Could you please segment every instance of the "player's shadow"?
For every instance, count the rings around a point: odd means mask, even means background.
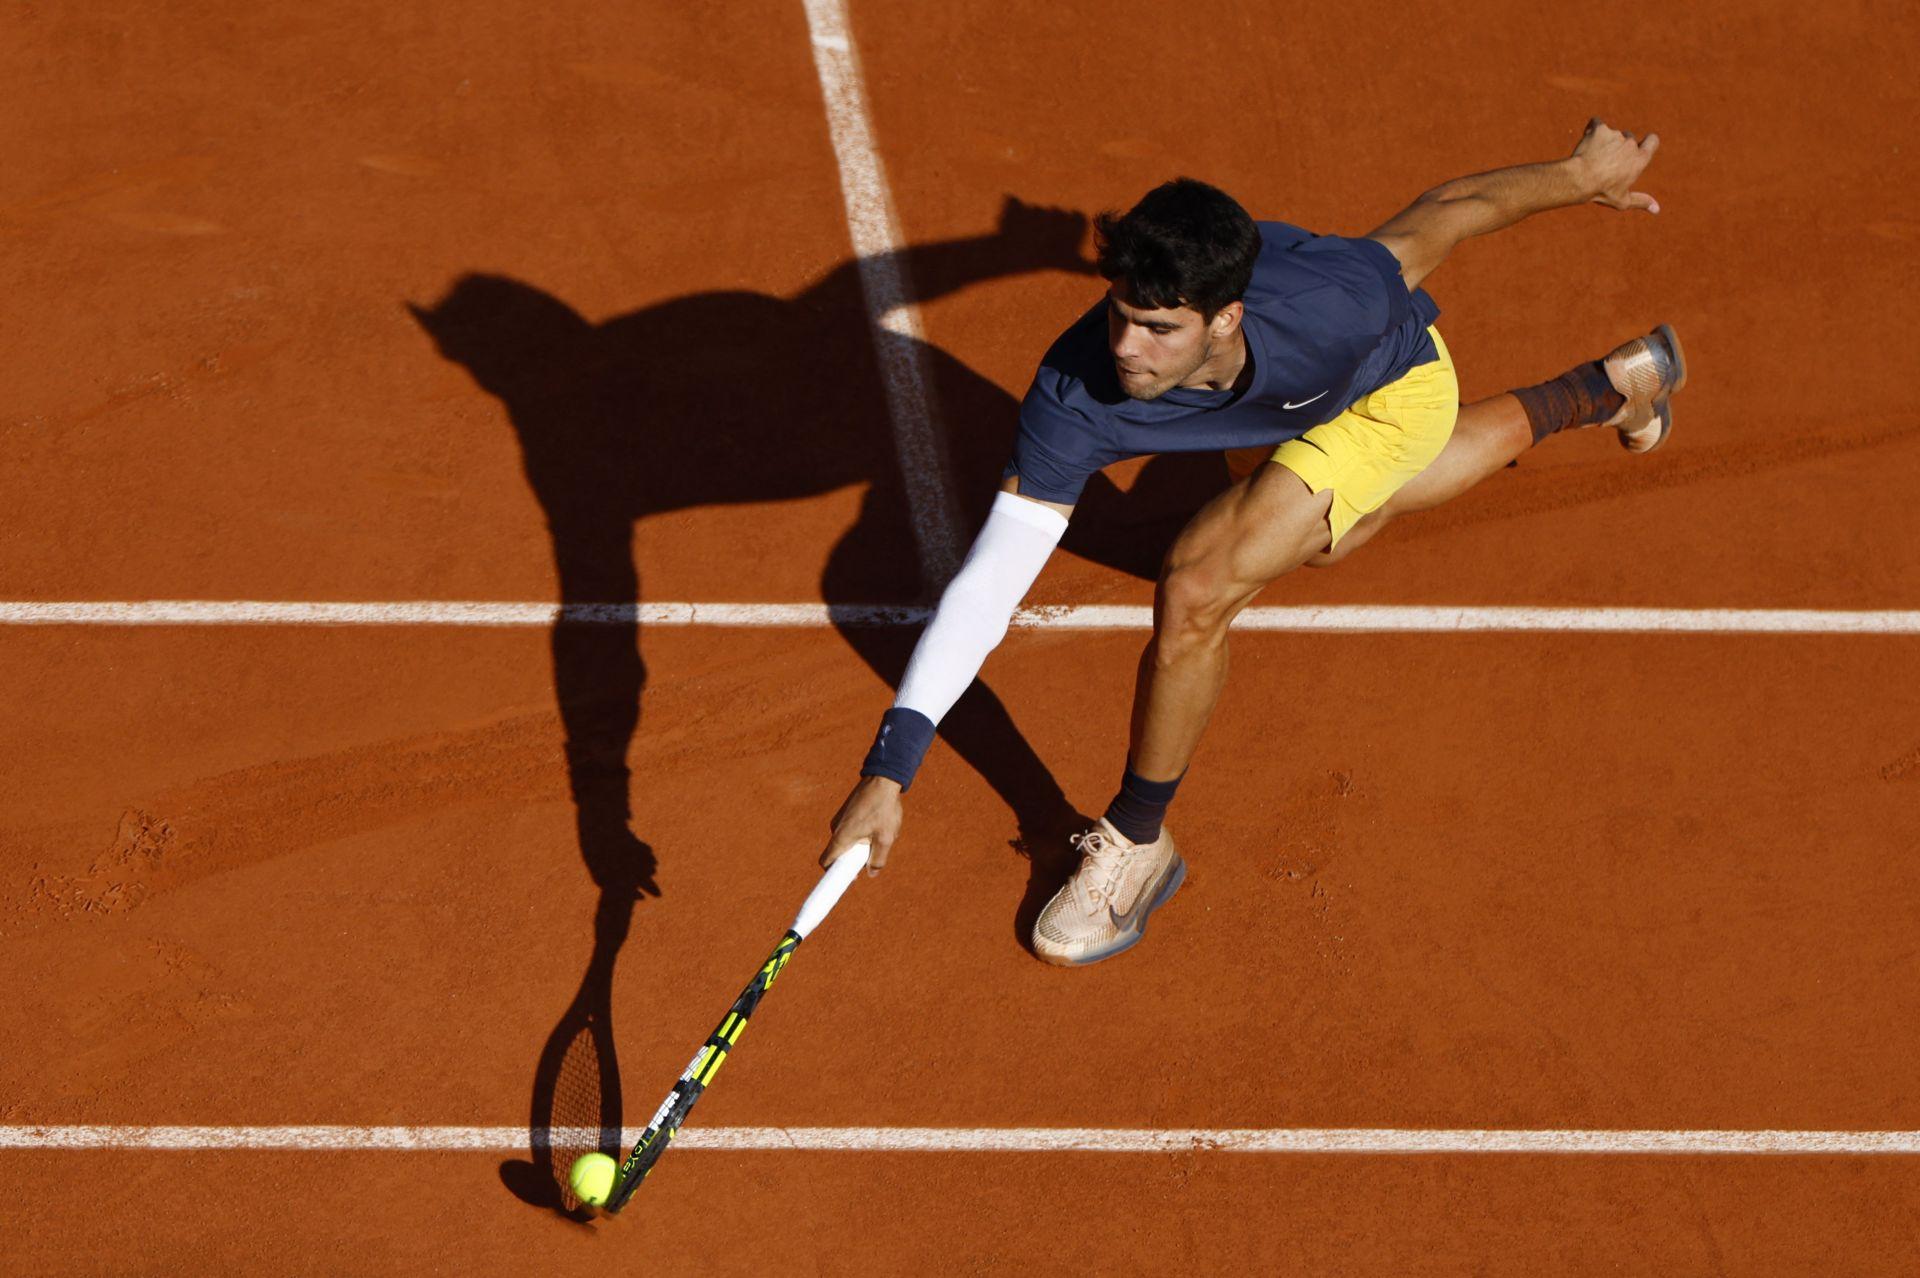
[[[637,604],[644,596],[632,546],[635,521],[676,510],[804,498],[855,485],[865,488],[858,517],[832,549],[819,588],[828,605],[932,600],[942,582],[923,581],[856,261],[847,261],[792,298],[738,290],[691,294],[594,324],[540,287],[497,275],[466,275],[434,306],[408,308],[440,349],[504,405],[551,535],[562,604]],[[658,894],[654,851],[633,829],[634,782],[627,765],[646,679],[636,612],[629,606],[603,622],[558,622],[551,631],[551,654],[580,852],[600,893],[592,959],[578,995],[542,1052],[533,1094],[534,1161],[502,1169],[508,1184],[531,1202],[567,1206],[555,1174],[567,1150],[540,1137],[580,1091],[599,1090],[597,1137],[578,1146],[615,1152],[621,1124],[609,1013],[614,962],[641,894]],[[986,780],[1013,813],[1032,869],[1014,927],[1023,945],[1040,907],[1072,868],[1066,835],[1085,824],[984,679],[944,717],[939,735]],[[1178,523],[1224,480],[1217,458],[1158,460],[1124,496],[1102,477],[1089,486],[1065,549],[1151,578]],[[922,301],[996,277],[1051,270],[1091,273],[1081,254],[1085,217],[1008,199],[991,233],[905,248],[893,262]],[[1011,446],[1018,402],[938,347],[921,342],[968,534],[982,521]],[[916,636],[911,630],[840,626],[842,638],[889,686],[897,686]]]

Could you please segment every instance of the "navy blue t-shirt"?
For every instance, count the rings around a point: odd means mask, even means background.
[[[1261,247],[1246,294],[1242,325],[1251,371],[1243,390],[1172,389],[1152,401],[1131,400],[1121,388],[1108,343],[1105,299],[1074,323],[1049,349],[1021,406],[1018,433],[1006,476],[1019,475],[1021,495],[1072,505],[1093,473],[1120,459],[1167,452],[1211,451],[1279,443],[1335,417],[1358,399],[1439,356],[1427,329],[1440,311],[1423,289],[1408,292],[1393,253],[1375,240],[1313,235],[1288,223],[1260,222]]]

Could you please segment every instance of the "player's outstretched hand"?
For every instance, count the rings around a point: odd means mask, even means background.
[[[898,782],[882,777],[863,777],[836,814],[832,823],[833,835],[819,862],[824,869],[861,840],[871,841],[871,853],[867,873],[872,876],[885,866],[891,847],[903,824],[905,811]]]
[[[1590,201],[1618,210],[1642,209],[1651,213],[1659,213],[1659,203],[1650,194],[1632,189],[1634,184],[1648,165],[1659,147],[1659,135],[1650,133],[1640,140],[1631,132],[1615,129],[1595,117],[1589,120],[1584,136],[1574,150],[1573,159],[1584,167],[1588,183],[1595,192]]]

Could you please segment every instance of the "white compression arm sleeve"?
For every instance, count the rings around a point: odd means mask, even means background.
[[[893,705],[918,712],[937,724],[976,677],[987,656],[1004,637],[1011,618],[1069,525],[1066,518],[1048,507],[1005,491],[999,493],[961,568],[945,590],[935,614],[916,645]]]

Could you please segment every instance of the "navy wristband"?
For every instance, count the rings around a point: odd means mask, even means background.
[[[935,737],[937,727],[930,718],[918,711],[896,707],[886,712],[873,744],[861,769],[861,775],[886,777],[899,783],[904,791],[909,787]]]

